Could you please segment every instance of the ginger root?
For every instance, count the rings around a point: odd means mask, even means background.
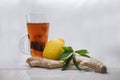
[[[53,60],[44,58],[36,57],[31,57],[27,59],[26,62],[30,65],[28,66],[34,67],[38,67],[51,68],[59,68],[63,66],[63,64],[60,64],[64,61]]]
[[[93,69],[97,72],[103,73],[107,73],[107,67],[102,63],[96,59],[91,57],[91,58],[84,57],[79,55],[80,54],[76,54],[76,59],[78,63],[79,61],[79,66],[86,66]]]
[[[107,68],[104,64],[97,60],[93,58],[89,58],[78,55],[80,54],[75,54],[76,56],[76,60],[79,64],[80,68],[82,65],[82,67],[86,67],[94,69],[96,72],[103,73],[107,73]],[[54,60],[43,58],[35,57],[31,57],[27,59],[26,61],[29,65],[29,66],[33,67],[37,67],[52,68],[60,68],[64,65],[62,63],[63,61],[58,60]],[[73,64],[72,60],[70,63],[70,66],[74,65]]]

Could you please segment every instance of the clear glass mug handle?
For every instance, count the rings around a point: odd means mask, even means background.
[[[28,35],[23,36],[20,40],[19,47],[21,52],[27,54],[31,55],[30,54],[30,45],[28,37]],[[27,42],[24,41],[28,40],[27,41]],[[27,43],[27,45],[24,44]],[[28,49],[26,49],[27,46]]]

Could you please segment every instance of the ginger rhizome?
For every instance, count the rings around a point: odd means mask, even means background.
[[[88,58],[83,56],[77,55],[79,54],[75,54],[76,58],[76,60],[79,64],[80,68],[81,66],[86,68],[87,67],[92,69],[96,71],[97,72],[103,73],[107,73],[107,67],[102,63],[94,58]],[[54,60],[43,58],[35,57],[31,57],[27,59],[26,62],[30,65],[28,66],[34,67],[51,68],[49,69],[56,68],[61,68],[63,66],[62,62],[64,61],[58,60]],[[73,66],[73,62],[71,61],[69,66]]]

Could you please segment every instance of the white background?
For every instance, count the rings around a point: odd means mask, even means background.
[[[50,19],[50,21],[49,40],[54,38],[61,37],[65,39],[66,43],[66,45],[71,46],[75,49],[87,49],[91,56],[95,57],[96,58],[102,62],[108,66],[106,67],[115,68],[120,68],[120,39],[120,0],[0,0],[0,68],[12,67],[20,67],[24,65],[25,66],[24,62],[28,56],[20,52],[19,46],[19,42],[22,37],[26,34],[27,34],[25,18],[25,15],[29,13],[44,13],[49,15]]]

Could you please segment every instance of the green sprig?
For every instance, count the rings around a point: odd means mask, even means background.
[[[90,56],[88,54],[87,50],[76,50],[74,53],[74,51],[71,46],[67,46],[69,47],[63,47],[64,51],[60,54],[59,58],[60,60],[64,60],[62,69],[63,71],[67,69],[69,66],[71,59],[73,62],[73,63],[78,70],[81,70],[79,66],[78,67],[79,64],[76,60],[75,53],[81,54],[79,55],[90,58]]]
[[[88,51],[84,49],[80,50],[76,50],[75,53],[77,53],[81,55],[82,56],[90,58],[89,54],[88,56]]]

